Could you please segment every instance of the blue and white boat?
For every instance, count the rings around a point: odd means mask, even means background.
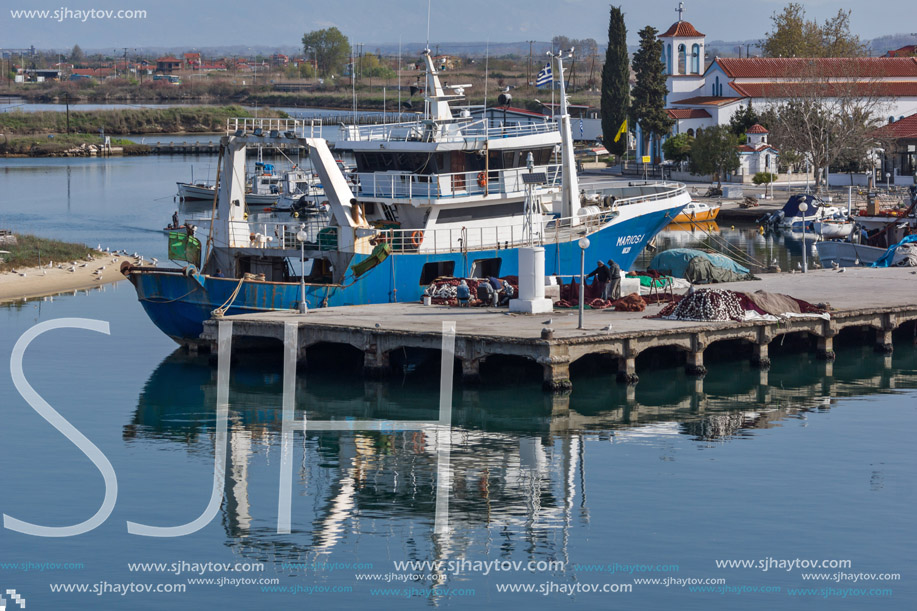
[[[588,235],[587,259],[614,259],[626,271],[649,241],[691,201],[684,184],[668,182],[636,183],[621,181],[581,186],[576,175],[569,113],[565,102],[562,57],[552,60],[560,79],[561,121],[507,126],[495,119],[472,119],[469,109],[450,106],[463,97],[463,86],[443,87],[427,50],[425,108],[422,118],[414,122],[364,127],[345,126],[334,151],[354,156],[358,168],[348,181],[315,122],[291,119],[231,119],[222,142],[220,171],[226,177],[244,176],[246,146],[285,141],[308,147],[310,161],[324,190],[319,213],[270,222],[250,220],[245,214],[243,181],[221,178],[217,211],[202,267],[150,268],[125,266],[124,273],[131,281],[146,312],[160,329],[181,344],[196,345],[204,323],[216,310],[227,315],[266,311],[420,300],[426,287],[439,276],[479,277],[519,275],[519,248],[532,245],[544,247],[546,275],[579,274],[581,252],[577,240]]]

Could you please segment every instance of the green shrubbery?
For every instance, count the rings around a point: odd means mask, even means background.
[[[776,182],[778,175],[774,173],[764,172],[758,172],[752,177],[752,182],[757,185],[758,185]]]

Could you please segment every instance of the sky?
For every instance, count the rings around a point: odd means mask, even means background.
[[[163,47],[202,47],[232,45],[298,45],[304,32],[336,25],[354,43],[364,42],[370,50],[373,43],[422,42],[427,35],[427,0],[0,0],[0,49],[29,47],[67,49],[78,43],[84,49]],[[609,0],[431,0],[430,42],[511,42],[527,40],[548,41],[556,34],[576,38],[594,38],[601,43],[607,40]],[[685,0],[685,18],[711,40],[758,40],[769,30],[771,15],[786,5],[786,0]],[[862,39],[917,30],[917,22],[899,17],[915,14],[913,0],[874,0],[870,3],[827,0],[801,0],[809,17],[821,21],[843,9],[853,9],[854,30]],[[625,14],[629,44],[637,43],[637,31],[649,24],[662,31],[677,20],[677,0],[619,0]],[[75,11],[146,11],[146,18],[124,19],[90,17],[84,20]],[[11,11],[38,10],[58,11],[64,18],[14,18]]]

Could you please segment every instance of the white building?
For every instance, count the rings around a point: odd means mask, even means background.
[[[767,142],[769,131],[758,123],[746,130],[746,143],[738,146],[740,162],[738,175],[751,176],[759,172],[777,172],[777,159],[778,151]]]
[[[704,69],[705,36],[690,23],[681,18],[658,37],[663,43],[664,70],[667,76],[667,112],[676,121],[671,134],[686,133],[695,134],[699,128],[728,124],[733,114],[750,102],[753,107],[760,110],[786,99],[798,88],[810,86],[805,82],[817,73],[819,82],[830,89],[833,83],[845,89],[860,88],[866,93],[879,95],[884,101],[883,118],[890,120],[899,119],[917,112],[917,57],[817,58],[716,58]],[[641,150],[641,139],[638,125],[638,155],[648,154]],[[682,16],[683,6],[678,13]]]

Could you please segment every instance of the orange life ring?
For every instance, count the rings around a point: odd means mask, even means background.
[[[482,171],[478,173],[477,178],[477,182],[480,187],[485,187],[487,184],[487,175]]]
[[[415,248],[419,248],[422,243],[424,235],[423,231],[414,231],[411,235],[411,243]]]

